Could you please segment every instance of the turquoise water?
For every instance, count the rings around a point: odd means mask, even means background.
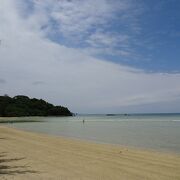
[[[73,117],[27,117],[24,119],[32,119],[41,120],[44,122],[39,122],[17,123],[9,124],[6,126],[13,126],[13,127],[25,130],[44,133],[53,135],[57,135],[70,137],[82,139],[90,140],[103,143],[108,143],[124,145],[135,147],[145,148],[166,151],[171,151],[180,153],[180,114],[150,114],[148,115],[117,115],[113,116],[99,115],[84,115]],[[83,118],[85,121],[83,124]]]

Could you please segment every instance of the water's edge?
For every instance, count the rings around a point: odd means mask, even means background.
[[[98,143],[119,145],[133,147],[143,149],[155,150],[160,151],[180,153],[180,115],[174,115],[146,115],[142,116],[136,115],[132,116],[107,116],[103,115],[93,116],[87,116],[65,117],[61,118],[55,117],[34,117],[16,118],[16,120],[24,120],[26,119],[40,121],[40,122],[15,123],[3,124],[3,125],[27,131],[43,133],[56,136],[69,137],[75,139],[87,140]]]

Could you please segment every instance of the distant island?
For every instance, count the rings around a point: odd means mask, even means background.
[[[14,97],[10,97],[7,95],[3,95],[5,96],[0,96],[0,116],[3,117],[13,117],[32,116],[72,116],[73,114],[67,107],[59,106],[55,106],[41,99],[32,98],[32,99],[27,96],[22,95],[18,95]]]

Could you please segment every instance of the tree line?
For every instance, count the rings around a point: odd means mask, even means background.
[[[30,116],[71,116],[73,115],[67,107],[59,106],[55,106],[41,99],[32,98],[32,99],[27,96],[22,95],[18,95],[14,97],[10,97],[7,95],[3,95],[5,96],[0,96],[0,116],[3,117],[11,117]]]

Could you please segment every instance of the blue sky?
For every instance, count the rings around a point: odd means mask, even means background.
[[[180,102],[180,53],[179,49],[180,45],[180,0],[164,0],[160,1],[150,0],[100,0],[96,1],[88,0],[8,0],[0,0],[0,37],[1,41],[0,48],[0,94],[8,94],[12,96],[19,94],[29,95],[31,97],[42,98],[52,103],[68,106],[73,112],[88,113],[161,112],[179,112]]]
[[[141,62],[143,63],[138,67],[144,68],[150,70],[171,72],[180,70],[180,53],[179,49],[180,45],[180,10],[179,12],[180,6],[180,1],[176,0],[170,0],[164,1],[147,1],[146,8],[143,16],[141,20],[142,28],[141,36],[141,40],[149,41],[149,44],[147,44],[147,48],[144,49],[145,57],[147,53],[150,57],[149,62],[145,63]],[[149,50],[147,49],[152,47],[153,48]]]
[[[97,18],[87,9],[87,5],[82,5],[90,2],[82,1],[84,3],[75,3],[75,1],[64,1],[58,5],[59,9],[54,8],[52,4],[49,6],[44,6],[49,17],[48,23],[42,24],[42,29],[50,28],[52,31],[47,32],[46,37],[64,46],[86,50],[93,48],[92,55],[99,58],[110,61],[142,69],[149,72],[179,72],[180,68],[180,53],[179,49],[180,45],[180,0],[162,0],[158,1],[152,0],[138,1],[134,0],[120,1],[110,0],[105,4],[110,8],[105,7],[97,11],[97,16],[101,17]],[[27,3],[26,13],[31,14],[38,9],[32,1],[30,0]],[[73,18],[80,26],[76,29],[72,29],[73,23]],[[62,17],[67,18],[69,25],[66,24],[66,30],[60,27],[65,25],[65,19]],[[85,20],[92,15],[92,22],[88,24]],[[81,30],[82,21],[85,21],[87,27]],[[54,9],[57,16],[61,16],[59,19],[51,14]],[[108,42],[102,42],[101,37],[110,41]],[[64,32],[70,28],[72,32],[68,33]],[[107,17],[104,17],[103,13],[108,13]],[[68,8],[69,14],[65,12]],[[77,11],[77,6],[79,5],[79,9]],[[76,12],[81,14],[77,16]],[[87,10],[84,14],[83,10]],[[96,52],[94,52],[94,48],[96,48]],[[101,1],[99,2],[104,3],[105,1]],[[115,3],[115,6],[111,5]],[[78,38],[74,36],[80,36]],[[67,7],[69,3],[69,8]],[[121,53],[117,51],[122,51]]]

